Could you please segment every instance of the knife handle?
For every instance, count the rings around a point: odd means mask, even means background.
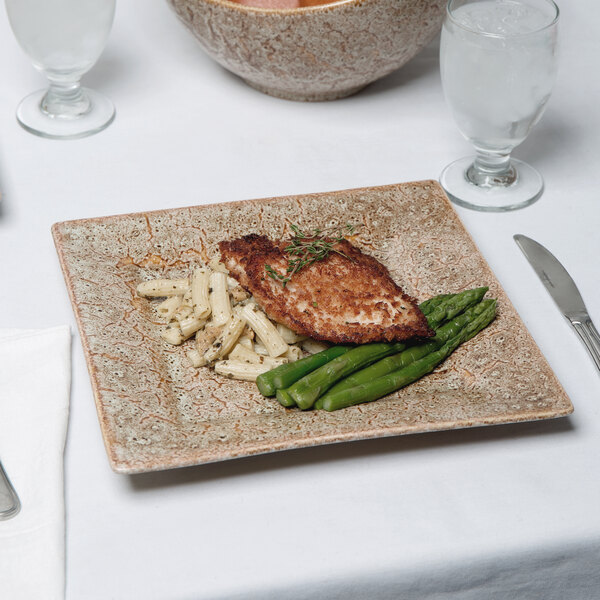
[[[600,372],[600,336],[592,321],[588,315],[581,315],[570,319],[575,330],[579,335],[594,361],[597,368]]]

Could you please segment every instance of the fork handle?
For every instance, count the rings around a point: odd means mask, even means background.
[[[572,318],[571,322],[575,330],[578,334],[589,352],[597,368],[600,372],[600,336],[589,316],[585,315],[580,317]]]
[[[19,512],[21,505],[18,497],[0,461],[0,520],[6,520],[12,518]]]

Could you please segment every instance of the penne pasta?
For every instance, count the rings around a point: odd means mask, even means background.
[[[240,285],[239,285],[229,290],[233,304],[239,304],[250,298],[250,294],[244,290]]]
[[[137,292],[140,296],[151,297],[166,297],[178,295],[183,295],[187,290],[189,286],[189,280],[187,279],[158,279],[140,283],[137,287]]]
[[[231,317],[232,313],[231,304],[227,287],[227,274],[220,272],[214,272],[210,274],[209,287],[209,299],[213,323],[216,325],[224,325]]]
[[[272,367],[289,361],[286,359],[275,359],[268,356],[258,354],[238,343],[228,355],[228,359],[236,360],[253,364],[266,364]]]
[[[159,315],[167,322],[168,322],[172,319],[175,312],[181,305],[182,297],[178,295],[179,296],[172,296],[161,302],[156,308]]]
[[[184,294],[182,298],[182,305],[191,309],[192,307],[192,298],[191,287],[188,287]]]
[[[264,364],[254,364],[232,360],[223,360],[215,363],[214,367],[214,371],[229,378],[248,381],[256,381],[256,377],[272,368]]]
[[[230,378],[254,381],[259,374],[291,361],[299,360],[304,354],[296,343],[304,339],[285,326],[273,323],[235,279],[229,277],[227,269],[218,261],[212,260],[209,267],[195,267],[190,279],[159,279],[140,283],[137,287],[138,294],[150,298],[166,298],[155,306],[157,313],[167,324],[159,336],[170,345],[180,345],[194,335],[196,343],[184,353],[193,367],[212,366],[216,372]]]
[[[207,325],[196,333],[196,339],[195,337],[197,351],[203,356],[219,336],[222,330],[222,327],[215,327],[211,325]]]
[[[236,314],[233,314],[223,328],[220,335],[212,344],[204,354],[205,360],[210,363],[219,358],[225,357],[233,348],[245,327],[245,320]]]
[[[248,324],[254,331],[267,350],[268,354],[273,357],[281,356],[287,352],[288,347],[287,343],[283,340],[277,329],[264,313],[258,310],[255,304],[247,304],[241,311],[242,316]]]
[[[183,335],[186,339],[190,337],[194,334],[199,330],[203,328],[206,323],[206,320],[197,318],[191,313],[187,318],[183,319],[179,322],[180,328]]]
[[[238,344],[243,346],[249,350],[254,352],[254,343],[252,339],[243,333],[240,337],[238,341]]]
[[[288,350],[284,356],[291,362],[295,362],[303,357],[303,353],[300,347],[293,345],[288,346]]]
[[[223,263],[222,263],[216,258],[212,258],[208,264],[208,265],[212,271],[225,273],[226,275],[230,272],[228,270]]]
[[[254,351],[259,354],[261,355],[268,356],[268,352],[266,347],[260,341],[256,341],[254,344]]]
[[[286,326],[282,324],[278,323],[276,326],[279,333],[284,341],[289,344],[293,344],[303,340],[307,339],[307,336],[297,334]]]
[[[240,343],[238,343],[229,354],[228,358],[232,360],[236,360],[241,362],[245,362],[255,364],[261,364],[261,356],[246,347]]]
[[[220,344],[219,351],[219,357],[224,357],[232,350],[243,331],[245,327],[245,321],[238,314],[234,314],[224,328],[219,340]]]
[[[185,305],[182,299],[182,304],[174,311],[172,319],[180,322],[190,317],[193,313],[193,309],[189,306]]]
[[[192,366],[198,368],[205,365],[202,355],[195,349],[187,351],[186,355]]]
[[[164,341],[172,345],[178,345],[182,344],[185,339],[177,322],[171,322],[163,332],[161,332],[161,336]]]
[[[203,319],[207,319],[211,312],[211,308],[209,299],[210,277],[210,273],[209,269],[203,268],[196,268],[193,273],[191,285],[191,298],[193,311],[196,318]]]
[[[309,338],[301,342],[301,346],[303,350],[304,350],[310,354],[315,354],[324,350],[330,347],[330,346],[322,342],[315,340]]]
[[[268,365],[270,370],[278,366],[289,363],[289,361],[287,358],[283,357],[271,358],[273,357],[265,357],[264,364]]]

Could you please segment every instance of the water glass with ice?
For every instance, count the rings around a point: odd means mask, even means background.
[[[52,138],[77,138],[93,134],[107,127],[114,120],[115,110],[111,101],[102,94],[81,86],[80,79],[97,61],[104,49],[112,26],[115,10],[115,0],[5,0],[9,21],[17,40],[32,62],[35,68],[44,73],[49,81],[49,88],[35,92],[24,99],[17,108],[17,119],[25,129],[40,136]]]
[[[550,97],[556,76],[558,6],[551,0],[449,0],[440,43],[440,68],[445,98],[461,133],[473,144],[477,155],[457,160],[443,171],[440,181],[451,199],[460,206],[487,211],[505,211],[527,206],[539,198],[543,190],[543,178],[532,166],[510,157],[513,149],[523,142],[535,124],[539,121]]]

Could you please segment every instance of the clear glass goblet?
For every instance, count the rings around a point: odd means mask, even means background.
[[[113,22],[115,10],[115,0],[5,0],[9,21],[16,38],[37,69],[45,74],[50,84],[48,89],[38,91],[26,97],[18,106],[17,117],[20,124],[31,133],[50,138],[78,138],[93,134],[106,128],[114,119],[115,110],[111,101],[101,94],[81,86],[80,79],[96,62],[104,49]]]
[[[464,207],[485,211],[506,211],[524,207],[536,201],[543,192],[543,180],[540,174],[528,164],[511,158],[512,150],[523,142],[544,111],[556,78],[558,6],[551,0],[449,0],[440,43],[440,66],[444,95],[460,131],[475,146],[476,156],[461,159],[447,166],[440,176],[440,182],[453,202]]]

